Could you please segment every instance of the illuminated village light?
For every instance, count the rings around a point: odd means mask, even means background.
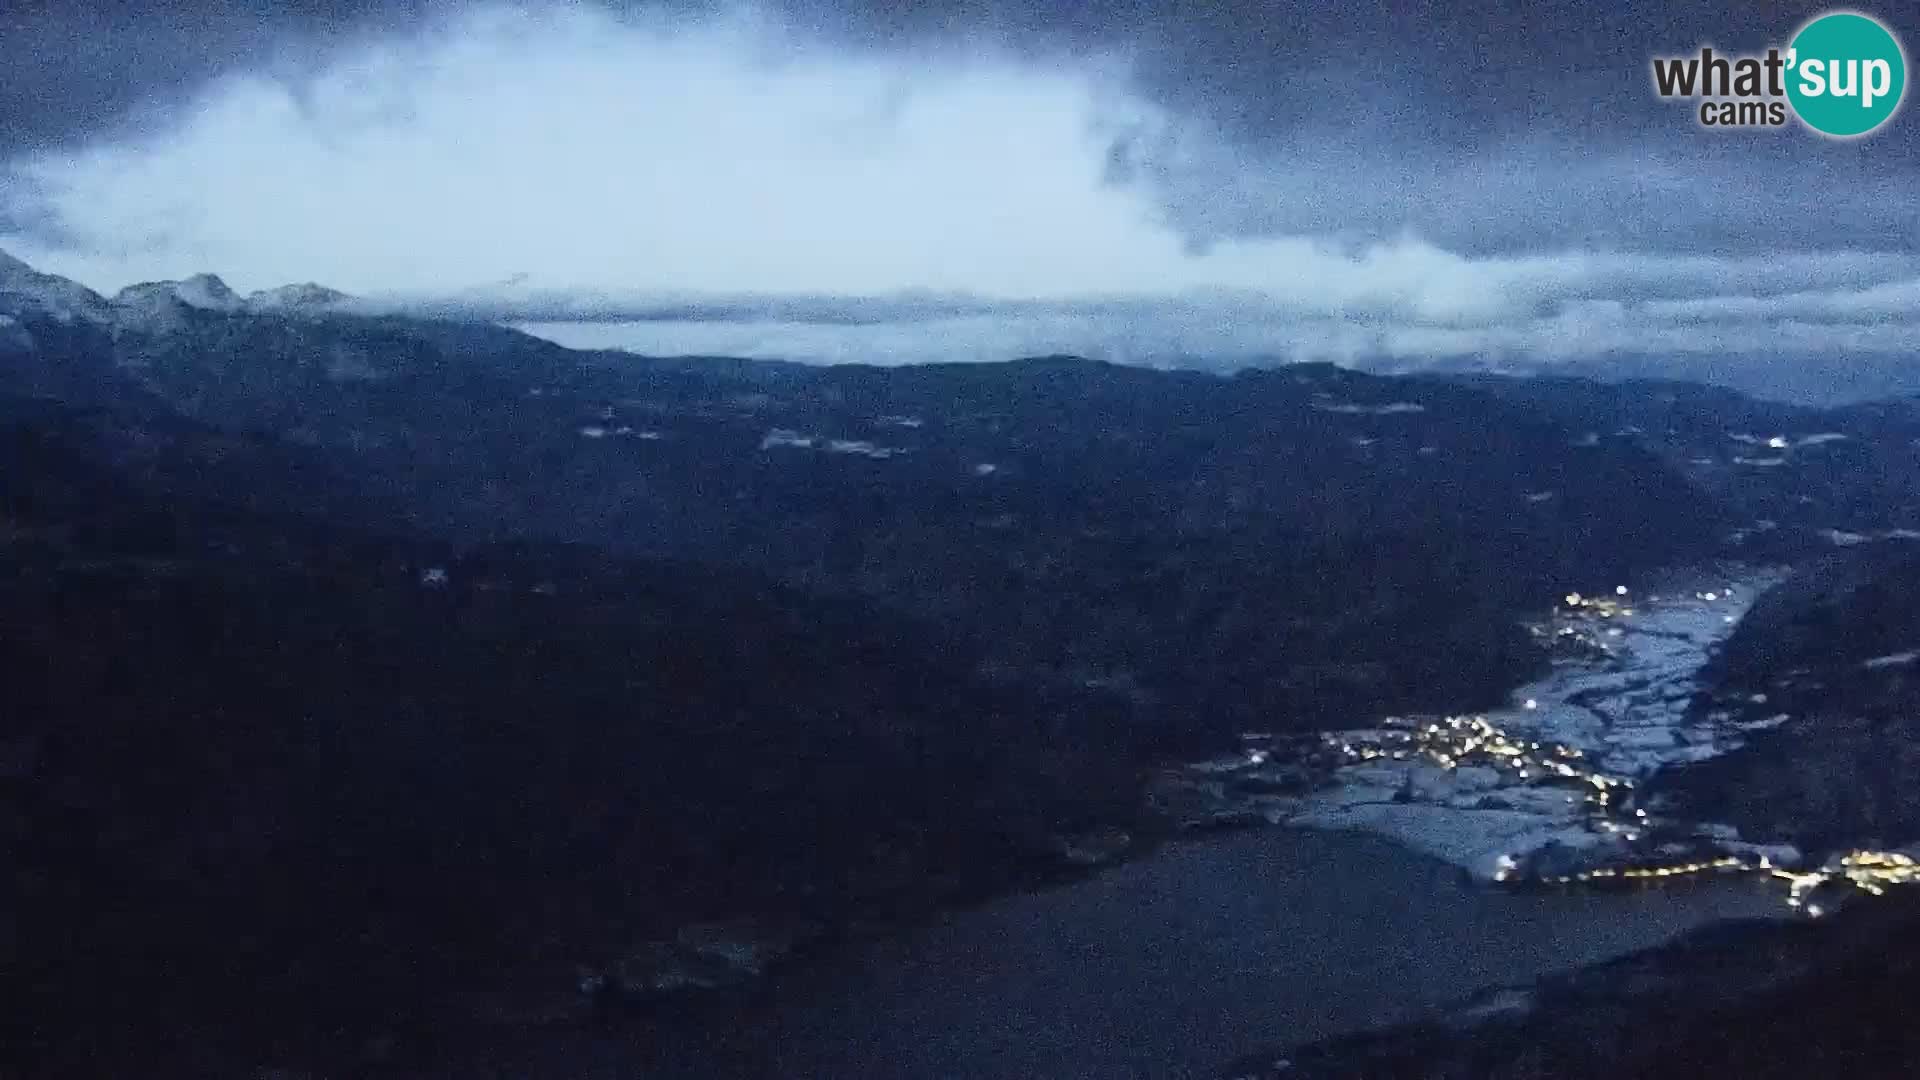
[[[1645,840],[1650,819],[1646,808],[1634,808],[1630,817],[1617,807],[1615,792],[1635,790],[1634,780],[1587,768],[1580,748],[1517,738],[1480,715],[1450,715],[1442,717],[1385,718],[1382,731],[1322,734],[1322,743],[1350,763],[1389,759],[1425,761],[1446,770],[1491,765],[1530,787],[1563,780],[1590,790],[1584,799],[1571,792],[1564,797],[1570,807],[1584,804],[1588,831],[1632,843]],[[1749,856],[1723,855],[1689,862],[1596,866],[1565,875],[1547,876],[1529,871],[1525,855],[1503,853],[1493,860],[1491,879],[1502,884],[1536,883],[1565,885],[1606,881],[1652,884],[1707,873],[1760,873],[1788,882],[1788,906],[1815,918],[1830,912],[1831,904],[1810,903],[1815,891],[1827,885],[1843,885],[1869,895],[1882,895],[1895,884],[1920,884],[1920,862],[1903,853],[1860,850],[1836,859],[1820,869],[1796,873],[1778,867],[1764,852]],[[1587,631],[1563,622],[1554,635],[1582,637],[1597,630],[1596,621],[1634,613],[1611,597],[1597,598],[1570,591],[1565,600],[1589,621]],[[1715,602],[1732,597],[1732,589],[1693,593],[1696,600]],[[1540,701],[1531,697],[1520,702],[1523,710],[1538,710]],[[1621,629],[1611,626],[1605,634],[1620,637]],[[1628,595],[1625,586],[1616,586],[1614,596]]]

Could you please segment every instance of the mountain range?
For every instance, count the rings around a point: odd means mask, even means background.
[[[809,926],[818,935],[1061,876],[1154,842],[1141,778],[1160,761],[1235,745],[1239,732],[1349,728],[1387,712],[1462,710],[1493,704],[1548,661],[1518,621],[1571,589],[1603,589],[1683,561],[1793,561],[1874,548],[1920,530],[1920,404],[1903,399],[1831,409],[1784,405],[1695,384],[1434,374],[1387,378],[1316,364],[1222,375],[1146,370],[1053,355],[1000,364],[836,367],[574,350],[495,324],[375,313],[320,285],[237,296],[213,275],[133,286],[109,298],[0,254],[0,584],[7,612],[0,667],[25,703],[0,726],[3,819],[24,850],[12,883],[46,934],[7,942],[39,1005],[12,1019],[20,1072],[73,1075],[179,1061],[181,1075],[242,1075],[273,1056],[404,1074],[404,1056],[486,988],[525,1000],[576,995],[574,966],[645,968],[634,986],[686,982],[684,930],[719,919]],[[245,1018],[258,1042],[239,1048],[205,1036]]]

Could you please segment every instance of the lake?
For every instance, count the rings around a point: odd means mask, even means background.
[[[1454,868],[1361,835],[1272,829],[1222,834],[1180,844],[1073,886],[1005,898],[887,940],[862,943],[811,959],[778,981],[762,1004],[720,1015],[649,1021],[526,1050],[524,1059],[494,1061],[501,1075],[559,1078],[1056,1078],[1205,1076],[1243,1054],[1400,1020],[1493,986],[1564,970],[1661,943],[1692,927],[1725,917],[1783,915],[1779,892],[1756,878],[1720,879],[1635,892],[1499,892],[1472,885]]]

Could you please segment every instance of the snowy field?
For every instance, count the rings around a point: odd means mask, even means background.
[[[1635,799],[1635,786],[1663,766],[1721,755],[1738,746],[1745,731],[1720,712],[1689,713],[1698,671],[1760,592],[1784,576],[1777,570],[1745,568],[1676,572],[1642,591],[1611,585],[1595,595],[1572,591],[1532,629],[1557,657],[1549,675],[1516,690],[1508,707],[1476,716],[1388,718],[1375,727],[1325,733],[1312,763],[1313,791],[1280,795],[1301,776],[1302,760],[1265,736],[1247,735],[1245,757],[1198,763],[1173,782],[1191,808],[1199,795],[1200,813],[1186,818],[1189,825],[1256,819],[1298,827],[1366,831],[1452,863],[1487,881],[1653,875],[1731,866],[1731,857],[1791,864],[1798,856],[1790,848],[1750,846],[1724,826],[1664,820]]]

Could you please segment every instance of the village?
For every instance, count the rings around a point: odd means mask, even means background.
[[[1594,593],[1570,591],[1530,630],[1554,658],[1552,674],[1515,692],[1512,707],[1484,714],[1388,717],[1372,727],[1297,736],[1245,733],[1242,753],[1168,771],[1155,786],[1153,799],[1185,829],[1270,825],[1369,832],[1459,866],[1476,880],[1506,888],[1644,887],[1715,875],[1757,875],[1786,884],[1785,905],[1808,917],[1821,917],[1849,899],[1920,881],[1915,852],[1852,850],[1814,862],[1790,845],[1743,837],[1727,826],[1668,817],[1658,799],[1642,797],[1644,781],[1666,765],[1705,759],[1735,747],[1744,733],[1787,720],[1782,716],[1736,724],[1727,715],[1694,707],[1695,673],[1773,574],[1737,568],[1708,577],[1697,574],[1637,598],[1624,584]]]

